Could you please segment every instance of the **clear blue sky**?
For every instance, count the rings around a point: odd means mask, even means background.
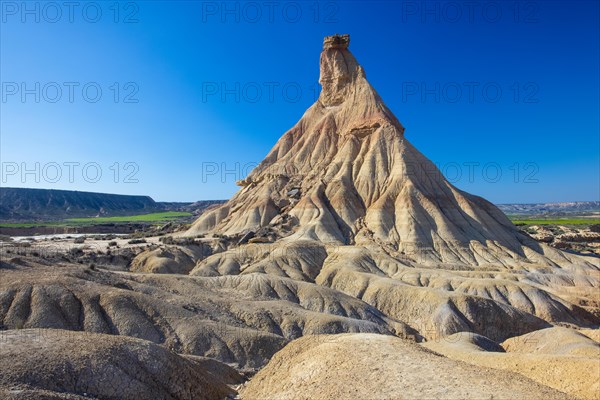
[[[455,185],[497,203],[600,200],[599,6],[597,1],[508,1],[458,2],[417,1],[285,2],[175,2],[149,1],[125,2],[82,2],[72,10],[60,3],[2,1],[0,65],[2,87],[1,138],[2,186],[55,188],[129,194],[147,194],[160,201],[186,201],[228,198],[238,189],[234,184],[265,156],[277,140],[315,100],[319,57],[323,36],[338,33],[351,33],[351,51],[365,68],[369,80],[406,128],[407,139],[440,166]]]

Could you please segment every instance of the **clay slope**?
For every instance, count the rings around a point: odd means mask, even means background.
[[[548,399],[569,399],[567,395],[534,382],[518,374],[481,367],[475,367],[459,361],[451,360],[394,337],[368,334],[344,334],[307,337],[296,340],[277,353],[269,363],[240,392],[243,399],[408,399]]]
[[[327,287],[364,301],[390,317],[407,324],[428,339],[465,331],[472,331],[500,341],[512,336],[547,327],[551,324],[561,324],[584,327],[596,325],[599,319],[591,312],[597,312],[600,301],[597,272],[594,268],[579,267],[567,268],[530,266],[530,270],[523,269],[508,270],[502,266],[456,270],[410,266],[374,248],[355,246],[332,246],[313,241],[298,240],[294,241],[283,240],[268,244],[247,244],[200,259],[190,274],[207,277],[254,275],[258,273],[273,277],[277,276]]]
[[[26,329],[2,332],[0,351],[0,397],[7,399],[87,399],[91,398],[131,400],[146,399],[170,399],[175,400],[220,399],[235,393],[224,381],[207,368],[211,364],[192,361],[171,352],[161,346],[142,340],[124,337],[57,330]],[[222,365],[219,369],[229,367]]]
[[[499,345],[480,336],[464,332],[458,333],[438,341],[427,342],[424,346],[453,359],[460,360],[479,366],[517,372],[543,385],[551,387],[582,399],[595,400],[600,397],[600,344],[580,333],[569,329],[554,327],[511,338]]]
[[[598,323],[598,318],[580,305],[594,305],[589,309],[597,311],[600,300],[597,276],[581,271],[572,273],[559,269],[524,271],[506,271],[502,266],[485,270],[468,270],[450,271],[441,269],[411,268],[394,263],[389,257],[355,246],[338,247],[324,262],[320,273],[315,280],[318,284],[330,287],[363,300],[391,317],[406,322],[428,339],[464,331],[475,332],[497,340],[501,340],[556,324],[580,326],[593,326]]]
[[[0,265],[0,329],[49,328],[129,336],[159,343],[178,353],[210,357],[245,368],[259,368],[290,340],[308,334],[355,332],[368,332],[406,336],[415,334],[408,326],[387,316],[368,304],[335,290],[289,279],[261,274],[212,278],[166,275],[131,274],[92,270],[87,267],[52,263],[31,259],[14,259]]]

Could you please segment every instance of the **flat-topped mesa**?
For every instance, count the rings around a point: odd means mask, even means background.
[[[336,34],[331,36],[327,36],[324,38],[323,49],[335,48],[338,49],[347,49],[350,42],[350,38],[349,34],[345,34],[341,35],[340,34]]]

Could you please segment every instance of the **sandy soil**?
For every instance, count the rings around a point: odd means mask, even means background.
[[[518,374],[472,365],[443,357],[404,340],[390,336],[366,334],[343,334],[339,335],[304,337],[291,343],[275,355],[266,367],[259,372],[241,391],[242,399],[445,399],[570,399],[568,395],[536,383]]]

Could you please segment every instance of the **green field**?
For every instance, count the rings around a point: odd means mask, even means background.
[[[131,216],[100,217],[82,218],[77,218],[67,219],[66,222],[72,222],[80,224],[114,223],[147,222],[153,223],[166,222],[179,219],[183,217],[191,216],[192,214],[188,212],[178,212],[171,211],[167,212],[154,213]]]
[[[516,225],[591,225],[600,223],[600,220],[596,218],[580,219],[542,219],[510,219]]]
[[[50,226],[69,226],[74,224],[67,224],[66,222],[58,221],[53,221],[43,222],[35,222],[13,223],[0,223],[0,228],[4,227],[9,228],[27,228],[31,227]]]
[[[10,227],[21,228],[47,226],[74,226],[89,225],[111,223],[151,223],[153,224],[164,223],[186,217],[192,216],[192,214],[188,212],[181,212],[169,211],[167,212],[163,212],[129,216],[100,217],[78,218],[72,218],[61,221],[39,222],[9,223],[0,223],[0,227]]]
[[[20,228],[46,226],[76,226],[100,224],[113,223],[148,223],[155,224],[164,223],[192,216],[190,212],[181,212],[170,211],[130,216],[75,218],[68,219],[61,221],[37,222],[9,223],[0,223],[0,227],[11,227]],[[550,219],[536,218],[528,219],[521,216],[508,216],[515,225],[590,225],[600,223],[600,219],[596,218],[558,218]]]

